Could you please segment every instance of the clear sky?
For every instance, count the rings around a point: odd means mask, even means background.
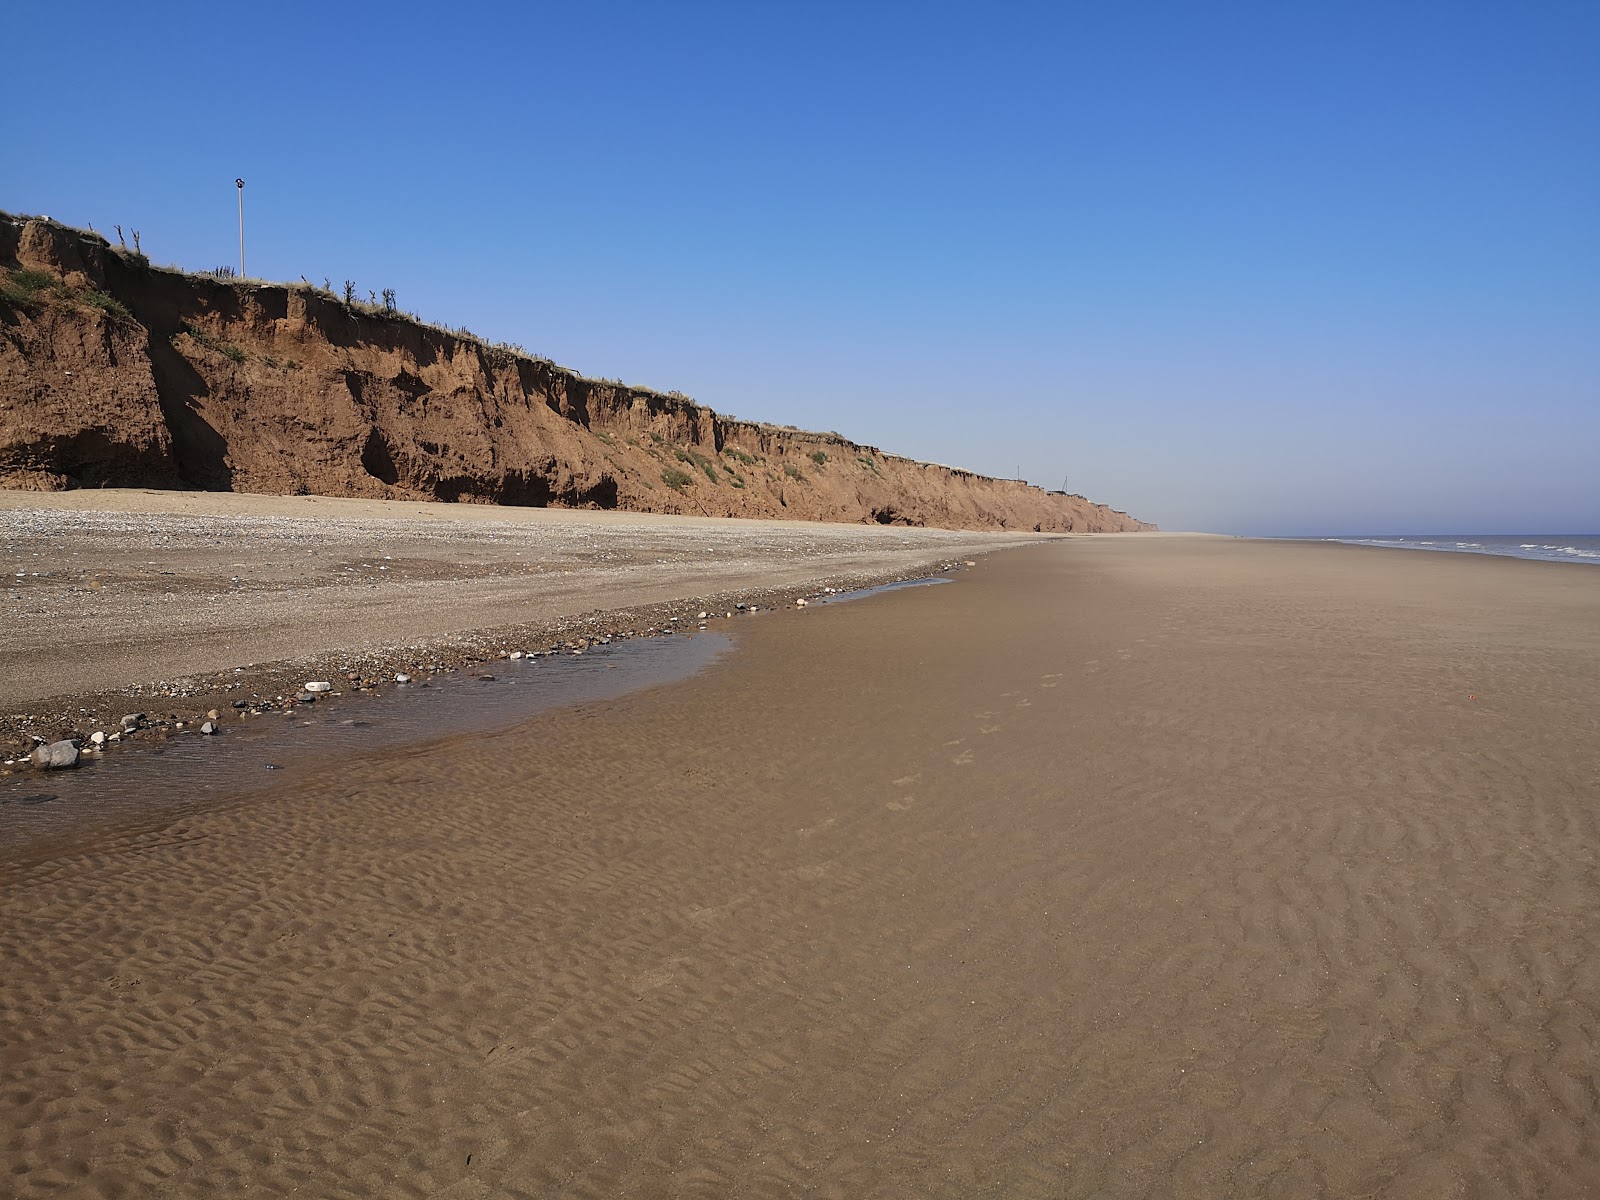
[[[94,4],[10,0],[0,207],[99,228],[139,228],[152,259],[197,269],[237,262],[234,176],[245,177],[249,273],[396,288],[402,308],[525,346],[585,373],[686,392],[724,413],[839,432],[883,449],[1083,493],[1169,527],[1252,533],[1600,531],[1600,4],[1582,2],[1070,3]]]

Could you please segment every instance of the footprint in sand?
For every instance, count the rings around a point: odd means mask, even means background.
[[[829,873],[834,864],[830,861],[826,863],[804,865],[793,869],[791,873],[796,877],[803,880],[813,881],[822,879]]]
[[[979,732],[983,734],[992,734],[1000,731],[1004,726],[996,724],[992,725],[980,726]]]
[[[972,713],[972,715],[975,719],[982,720],[986,720],[994,717],[994,712],[987,710],[983,710]]]
[[[955,757],[950,761],[954,764],[959,765],[968,765],[974,761],[974,753],[970,748]]]
[[[892,811],[899,812],[909,811],[917,802],[917,797],[909,795],[905,795],[893,800],[887,801],[884,806]]]
[[[1015,707],[1019,708],[1023,708],[1031,706],[1031,700],[1026,697],[1017,701]]]
[[[944,743],[945,746],[949,747],[958,746],[964,743],[965,739],[963,738],[957,738]]]
[[[1042,676],[1040,684],[1041,688],[1053,688],[1059,686],[1059,682],[1062,677],[1060,673],[1053,673]]]
[[[920,774],[911,774],[893,779],[892,784],[897,787],[906,787],[912,785],[920,779]]]

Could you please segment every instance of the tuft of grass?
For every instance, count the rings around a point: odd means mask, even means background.
[[[47,272],[27,269],[13,269],[0,276],[0,298],[16,306],[32,306],[42,303],[48,293],[56,289],[57,279]]]
[[[798,468],[791,464],[785,464],[784,469],[784,474],[789,478],[799,481],[803,481],[806,478]]]
[[[591,430],[594,436],[604,444],[610,446],[614,444],[614,440],[612,436],[601,431]]]
[[[715,464],[708,458],[695,452],[679,448],[674,451],[678,461],[696,466],[705,474],[709,481],[715,484],[719,482]]]
[[[757,461],[756,457],[736,447],[726,446],[723,451],[724,454],[733,458],[746,466],[754,466]]]
[[[676,468],[666,468],[661,473],[661,479],[669,487],[678,492],[683,492],[692,481],[692,475]]]
[[[110,315],[122,318],[131,318],[131,313],[120,301],[106,293],[90,289],[86,289],[82,294],[83,301],[91,306],[98,308]]]
[[[829,456],[823,450],[816,450],[810,457],[817,466],[821,467],[827,463]]]

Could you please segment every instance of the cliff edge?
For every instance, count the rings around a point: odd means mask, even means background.
[[[229,280],[154,267],[140,254],[113,248],[101,236],[48,221],[0,215],[0,488],[129,486],[624,509],[647,512],[1041,531],[1114,532],[1155,527],[1080,497],[891,455],[840,437],[726,418],[682,396],[586,378],[550,362],[373,304],[345,301],[323,289]]]

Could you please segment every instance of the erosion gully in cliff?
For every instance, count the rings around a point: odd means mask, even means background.
[[[222,279],[156,267],[96,235],[48,220],[0,217],[0,487],[41,489],[126,486],[621,509],[644,512],[1061,532],[1133,531],[1154,527],[1086,499],[883,453],[838,436],[728,419],[684,397],[587,378],[551,363],[374,305],[348,303],[321,289]]]

